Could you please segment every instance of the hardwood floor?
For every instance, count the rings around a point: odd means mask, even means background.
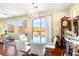
[[[65,52],[65,48],[57,48],[53,49],[46,49],[46,51],[45,55],[48,56],[63,56]]]
[[[0,46],[0,55],[3,55],[3,48],[2,50],[3,45],[1,43]]]
[[[63,56],[65,52],[65,48],[60,48],[50,49],[46,48],[45,55],[46,56]],[[2,46],[3,47],[0,43],[0,55],[1,55],[5,54],[3,52]],[[26,53],[26,54],[23,55],[26,56],[37,56],[39,55],[31,54]]]

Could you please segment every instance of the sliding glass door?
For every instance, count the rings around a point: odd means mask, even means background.
[[[32,21],[32,28],[33,40],[34,43],[46,43],[46,23],[47,21],[46,20],[48,19],[44,18],[33,18]]]
[[[41,42],[40,31],[40,27],[41,29],[40,24],[40,18],[33,18],[33,26],[32,24],[33,27],[32,28],[33,40],[34,43],[40,43]]]
[[[46,37],[47,33],[47,26],[46,22],[47,24],[47,19],[45,18],[41,18],[40,22],[41,20],[41,43],[46,43],[46,41],[47,35]]]

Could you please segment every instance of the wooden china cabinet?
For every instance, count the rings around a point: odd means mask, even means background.
[[[73,23],[74,33],[77,33],[75,34],[79,35],[79,25],[78,27],[79,23],[79,16],[77,16],[73,19]]]
[[[71,31],[71,21],[70,17],[68,17],[64,16],[63,18],[62,16],[61,23],[61,47],[65,47],[65,41],[64,37],[65,33],[65,30],[67,30]]]

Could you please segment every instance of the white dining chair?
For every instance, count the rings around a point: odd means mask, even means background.
[[[45,48],[43,44],[33,43],[31,41],[30,46],[31,44],[31,49],[30,53],[33,54],[37,55],[42,56],[45,54]]]
[[[45,46],[45,48],[50,48],[54,49],[56,46],[57,37],[54,37],[53,42],[54,43],[47,43]]]
[[[30,50],[30,46],[23,41],[17,41],[16,44],[17,49],[18,53],[18,56],[22,56],[23,54],[28,52]]]
[[[56,46],[57,37],[55,36],[53,40],[53,45]]]

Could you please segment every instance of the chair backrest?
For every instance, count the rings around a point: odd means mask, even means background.
[[[26,51],[26,49],[25,42],[23,41],[16,41],[16,44],[17,50],[22,51]]]
[[[17,40],[16,43],[17,54],[18,56],[22,56],[24,53],[25,51],[26,53],[26,46],[24,41]]]
[[[53,45],[56,45],[57,37],[55,36],[53,40]]]
[[[39,34],[37,32],[33,32],[33,36],[35,37],[39,37]]]
[[[27,41],[27,36],[26,38],[25,34],[21,35],[19,35],[19,39],[23,41]]]
[[[5,45],[4,55],[7,56],[16,56],[17,54],[16,46],[12,45]]]
[[[45,51],[44,45],[43,44],[31,43],[30,42],[31,48],[31,53],[34,54],[41,56],[44,55]]]

